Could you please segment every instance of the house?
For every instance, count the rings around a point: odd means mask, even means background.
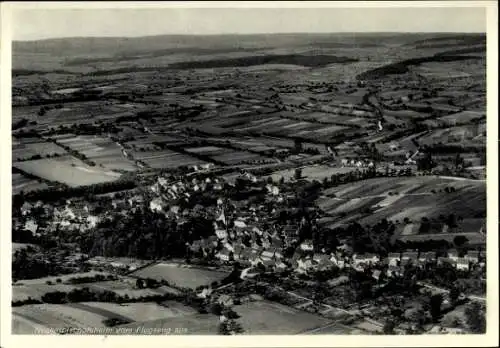
[[[382,272],[380,270],[376,269],[377,270],[373,270],[372,275],[372,277],[378,281],[380,278]]]
[[[150,210],[153,212],[162,212],[163,210],[163,202],[161,199],[157,198],[155,199],[153,199],[150,203]]]
[[[390,265],[397,266],[401,260],[401,256],[400,253],[389,253],[387,258],[389,266]]]
[[[456,268],[459,270],[467,271],[469,270],[470,264],[468,260],[464,258],[458,258],[456,262]]]
[[[311,240],[307,240],[300,244],[300,249],[304,251],[312,251],[314,250],[313,243]]]
[[[436,256],[435,252],[421,252],[418,258],[418,261],[422,263],[431,262],[435,261],[436,260]]]
[[[287,267],[287,265],[280,260],[276,261],[276,268],[279,270],[285,270]]]
[[[377,255],[368,253],[367,254],[363,254],[359,255],[360,254],[355,254],[353,257],[353,262],[355,266],[358,266],[362,264],[374,264],[379,263],[380,259]]]
[[[316,265],[317,268],[321,270],[322,269],[326,269],[331,267],[335,264],[334,263],[330,261],[330,257],[328,256],[329,255],[316,253],[316,254],[313,255],[313,260]]]
[[[32,204],[28,202],[24,202],[22,206],[21,207],[21,213],[24,217],[25,216],[30,212],[33,207],[33,205]]]
[[[217,237],[217,238],[222,239],[226,239],[228,235],[226,230],[225,229],[221,229],[217,228],[215,231],[215,233]]]
[[[449,259],[450,259],[456,262],[458,260],[459,256],[458,251],[454,249],[450,249],[447,254]]]
[[[38,228],[38,224],[33,220],[27,220],[24,226],[25,231],[26,230],[32,232],[32,234],[35,234],[37,232]]]
[[[399,277],[401,275],[401,271],[399,267],[390,265],[387,270],[386,273],[388,277]]]
[[[456,261],[453,260],[453,259],[445,257],[438,257],[437,260],[437,264],[441,266],[447,264],[455,266]]]
[[[215,255],[215,257],[222,261],[226,261],[224,262],[230,261],[230,259],[231,251],[226,248],[224,248]]]
[[[416,251],[406,251],[402,253],[401,258],[401,263],[406,265],[407,264],[411,263],[412,264],[416,264],[418,260],[418,252]]]
[[[201,292],[197,294],[197,297],[202,298],[206,298],[210,296],[212,292],[212,289],[210,288],[203,288]]]
[[[306,259],[302,258],[300,259],[297,260],[298,267],[294,270],[299,273],[306,273],[308,269],[310,269],[313,265],[312,260],[309,258]]]
[[[261,254],[261,258],[264,260],[270,260],[274,258],[274,253],[275,251],[271,249],[264,249]]]
[[[235,242],[234,251],[233,249],[234,260],[238,261],[241,258],[244,247],[239,244],[236,244]]]

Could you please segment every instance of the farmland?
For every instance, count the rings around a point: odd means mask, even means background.
[[[462,293],[484,295],[486,228],[486,84],[485,35],[419,33],[335,34],[217,35],[198,36],[174,35],[134,38],[77,38],[13,43],[12,100],[12,227],[13,248],[12,321],[14,333],[81,333],[91,326],[96,334],[162,334],[186,335],[247,334],[375,334],[389,330],[393,321],[397,333],[425,333],[444,321],[431,310],[433,298],[422,291],[420,282]],[[415,303],[423,309],[416,321],[404,311]],[[460,305],[446,296],[441,309]],[[460,322],[466,332],[474,329]]]
[[[298,334],[328,324],[329,320],[325,318],[302,312],[298,310],[275,303],[264,301],[255,301],[239,306],[235,306],[235,310],[241,317],[242,326],[245,327],[247,334]]]

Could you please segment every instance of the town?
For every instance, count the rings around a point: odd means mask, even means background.
[[[179,37],[135,38],[116,46],[84,40],[61,55],[63,42],[14,42],[12,104],[12,308],[14,333],[78,333],[88,327],[104,329],[106,334],[155,333],[178,335],[231,334],[463,334],[486,332],[486,36],[481,34],[397,34],[382,36],[302,35],[288,37],[270,36],[256,49],[253,37],[182,37],[184,48],[165,48]],[[280,48],[283,54],[268,51],[264,42]],[[233,41],[246,48],[237,57]],[[82,59],[86,49],[97,55]],[[196,58],[183,61],[186,52]]]

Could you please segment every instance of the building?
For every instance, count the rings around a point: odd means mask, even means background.
[[[456,268],[459,270],[468,271],[470,267],[470,264],[468,260],[464,258],[458,258],[456,262]]]
[[[366,253],[368,254],[364,254],[358,255],[360,254],[355,254],[353,257],[353,262],[355,266],[360,266],[358,265],[364,264],[369,265],[378,263],[380,260],[379,256],[378,256],[374,254]]]
[[[456,262],[458,260],[459,256],[458,251],[454,249],[450,249],[447,254],[449,259],[450,259]]]
[[[412,264],[416,264],[418,260],[418,252],[416,251],[406,251],[402,253],[401,258],[401,264],[405,265],[410,263]]]
[[[422,263],[432,262],[436,261],[436,256],[435,252],[421,252],[418,258],[418,261]]]
[[[399,253],[389,253],[387,258],[388,262],[388,264],[394,266],[398,266],[400,261],[401,261],[401,254]]]
[[[468,251],[466,255],[464,255],[464,258],[470,262],[470,263],[475,264],[479,263],[479,260],[481,255],[480,251]]]

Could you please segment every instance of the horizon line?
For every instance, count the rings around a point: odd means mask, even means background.
[[[172,33],[148,35],[130,36],[121,36],[117,35],[103,36],[61,36],[27,40],[23,39],[11,39],[12,42],[19,42],[30,43],[54,40],[77,39],[132,39],[149,38],[165,36],[193,36],[204,37],[211,36],[209,37],[220,36],[241,36],[264,35],[318,35],[341,34],[420,34],[452,34],[487,35],[487,31],[428,31],[362,31],[358,32],[354,31],[338,31],[336,32],[274,32],[236,33],[221,33],[205,34],[197,33],[193,34],[179,33]]]

